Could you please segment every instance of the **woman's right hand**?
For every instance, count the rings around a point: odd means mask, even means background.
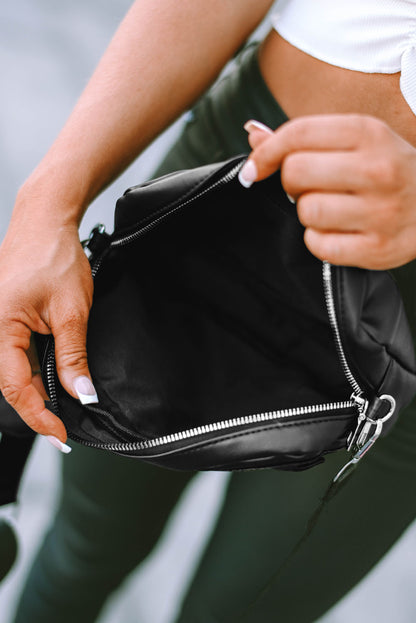
[[[0,390],[4,397],[30,427],[40,434],[54,437],[65,443],[66,431],[62,421],[44,406],[45,390],[39,385],[40,379],[32,375],[33,356],[30,345],[32,332],[54,335],[55,350],[58,375],[63,386],[72,396],[84,402],[97,401],[88,368],[86,350],[86,331],[93,290],[90,266],[79,241],[77,223],[59,221],[51,216],[42,216],[42,211],[17,206],[5,238],[0,248]]]

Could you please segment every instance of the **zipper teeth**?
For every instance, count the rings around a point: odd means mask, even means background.
[[[162,213],[160,216],[137,231],[118,239],[113,240],[110,246],[115,247],[122,246],[131,242],[155,227],[156,226],[167,217],[188,205],[206,194],[216,188],[233,180],[238,173],[243,163],[241,162],[234,166],[231,170],[218,180],[206,188],[185,201],[170,209],[167,206],[167,211]]]
[[[323,279],[325,300],[329,318],[332,329],[339,358],[346,377],[353,389],[355,396],[361,396],[363,391],[352,373],[347,361],[340,334],[338,322],[335,307],[332,283],[332,279],[331,264],[325,261],[323,263]]]
[[[59,415],[59,408],[54,380],[55,358],[54,349],[51,347],[54,343],[52,338],[50,338],[49,346],[50,350],[47,356],[46,365],[46,371],[48,390],[48,395],[52,404],[55,415]]]
[[[186,430],[164,436],[138,442],[118,443],[97,443],[82,440],[83,445],[116,451],[127,452],[150,449],[193,438],[218,431],[253,424],[261,423],[286,418],[304,415],[309,415],[329,411],[348,409],[356,406],[355,401],[351,400],[346,401],[327,403],[266,412],[224,420]],[[104,410],[94,407],[89,407],[94,411],[104,415]],[[74,436],[75,441],[78,438]]]
[[[103,259],[103,255],[101,255],[93,264],[91,267],[91,271],[93,279],[94,279],[98,271]]]

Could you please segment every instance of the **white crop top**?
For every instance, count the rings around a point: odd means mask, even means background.
[[[273,27],[285,40],[306,53],[330,64],[349,69],[369,73],[392,73],[401,72],[400,83],[402,94],[412,110],[416,115],[416,0],[279,0],[275,3],[276,11],[272,16]]]

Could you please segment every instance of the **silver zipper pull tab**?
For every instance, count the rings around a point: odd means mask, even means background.
[[[368,402],[365,411],[360,412],[357,426],[351,438],[348,443],[348,450],[354,447],[354,455],[350,461],[340,470],[334,478],[333,482],[339,482],[345,478],[375,443],[379,437],[382,431],[384,423],[393,415],[396,407],[396,400],[390,395],[384,394],[375,400],[378,402],[376,408],[370,409],[371,413],[368,413]],[[382,418],[373,419],[374,412],[378,411],[383,401],[387,401],[390,405],[387,413]],[[369,439],[369,436],[374,426],[374,431]]]
[[[109,234],[106,233],[104,224],[98,223],[91,231],[88,238],[80,243],[89,257],[95,254],[99,253],[109,244],[110,238]]]
[[[353,393],[351,398],[356,404],[358,408],[359,412],[358,420],[357,425],[354,431],[350,433],[347,442],[347,450],[351,451],[354,447],[360,434],[362,428],[365,421],[368,408],[368,401],[362,397],[358,395]]]
[[[380,435],[383,427],[383,423],[380,419],[376,424],[376,428],[374,433],[370,439],[359,449],[357,451],[349,462],[345,464],[341,470],[337,474],[334,478],[332,482],[339,482],[344,479],[347,475],[370,449],[374,444]]]
[[[378,421],[373,420],[370,418],[366,418],[366,420],[362,428],[357,440],[357,447],[359,448],[363,447],[366,443],[371,433],[373,426],[377,427]]]

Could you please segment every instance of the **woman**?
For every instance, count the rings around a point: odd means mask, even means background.
[[[416,122],[412,83],[412,36],[416,3],[393,0],[348,3],[343,12],[327,0],[315,3],[278,1],[282,14],[260,48],[250,48],[241,54],[235,70],[200,100],[180,139],[157,172],[218,160],[246,150],[245,122],[252,117],[263,122],[246,124],[253,151],[240,180],[247,186],[281,167],[284,187],[296,200],[299,217],[306,228],[305,243],[317,257],[336,263],[373,268],[395,268],[413,329],[416,321],[412,288],[416,242]],[[54,334],[59,375],[67,391],[84,402],[97,400],[86,363],[85,332],[92,292],[90,270],[78,242],[77,225],[90,202],[152,139],[203,93],[266,13],[271,1],[213,1],[208,8],[199,1],[135,1],[59,138],[19,192],[10,227],[0,250],[0,281],[3,296],[0,312],[0,390],[30,426],[66,450],[63,424],[44,407],[44,391],[27,358],[31,331]],[[341,459],[332,456],[325,464],[302,474],[271,472],[234,475],[214,533],[198,569],[178,622],[232,621],[242,611],[244,621],[312,621],[326,611],[373,566],[415,517],[414,479],[415,418],[402,417],[390,436],[379,442],[359,470],[334,499],[312,535],[253,609],[246,609],[292,549]],[[151,550],[190,475],[173,473],[76,447],[64,463],[64,492],[57,518],[31,573],[15,621],[93,621],[107,595]],[[366,35],[356,58],[356,47],[362,32]],[[146,503],[153,491],[157,491],[157,503]],[[385,56],[373,55],[377,44]],[[393,34],[386,33],[385,17]]]

